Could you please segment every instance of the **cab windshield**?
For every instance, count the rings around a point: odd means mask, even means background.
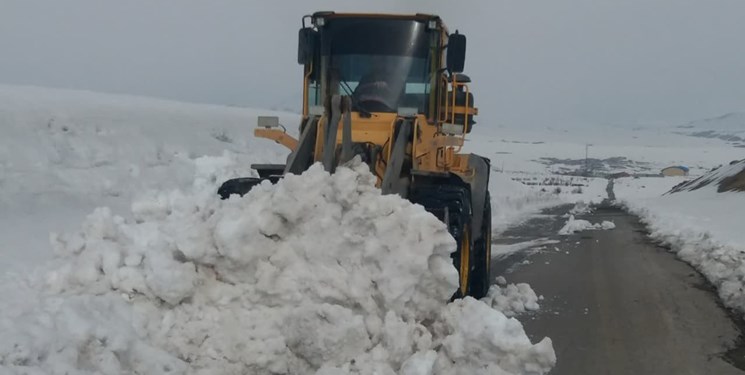
[[[385,20],[368,18],[350,19],[329,20],[322,37],[324,55],[327,65],[329,87],[332,92],[352,96],[353,103],[359,110],[373,112],[395,112],[401,107],[416,108],[419,113],[425,113],[431,84],[430,61],[430,38],[423,23],[411,20]]]

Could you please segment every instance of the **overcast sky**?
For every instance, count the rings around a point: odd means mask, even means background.
[[[563,0],[404,1],[296,0],[289,1],[203,0],[130,0],[126,1],[82,0],[50,1],[0,0],[0,83],[84,89],[162,97],[198,102],[261,107],[296,105],[301,86],[301,69],[296,63],[296,38],[301,16],[316,10],[345,10],[438,13],[452,29],[457,29],[468,36],[466,72],[471,76],[482,123],[540,125],[577,123],[632,124],[640,122],[676,123],[745,109],[745,0]]]

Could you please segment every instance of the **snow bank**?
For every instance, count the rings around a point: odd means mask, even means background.
[[[575,219],[574,215],[570,215],[565,225],[559,230],[558,235],[570,235],[576,232],[580,232],[586,230],[609,230],[615,228],[615,224],[610,221],[604,221],[601,223],[597,223],[593,224],[586,220],[579,219]]]
[[[506,174],[492,171],[490,178],[490,184],[489,188],[491,196],[492,208],[492,229],[495,236],[512,226],[524,220],[546,208],[562,204],[564,202],[555,195],[548,193],[539,192],[519,182],[514,181]]]
[[[726,306],[733,308],[745,313],[745,243],[728,243],[719,238],[713,236],[708,229],[698,221],[687,218],[676,218],[675,213],[658,211],[662,207],[646,208],[633,204],[629,204],[627,208],[640,216],[650,231],[650,237],[664,246],[668,247],[682,259],[696,268],[717,288],[719,296]],[[744,222],[745,218],[740,218],[740,223]]]
[[[213,193],[231,164],[221,158],[203,158],[197,160],[198,177],[191,192],[155,193],[133,205],[133,219],[125,219],[102,207],[88,217],[80,232],[55,236],[57,263],[46,275],[43,287],[35,286],[20,294],[15,287],[0,300],[0,369],[17,373],[105,373],[244,374],[248,373],[387,374],[545,374],[556,361],[550,338],[532,345],[518,321],[470,297],[445,305],[457,287],[458,276],[449,255],[456,245],[443,224],[420,207],[394,196],[382,196],[366,166],[357,164],[329,176],[317,165],[301,176],[289,176],[275,185],[261,184],[244,197],[221,201]]]
[[[700,178],[697,182],[678,186],[677,193],[648,197],[637,194],[632,190],[617,196],[620,205],[639,216],[649,229],[651,238],[667,246],[683,260],[694,266],[717,288],[720,298],[728,306],[745,312],[745,232],[742,227],[745,222],[745,192],[718,192],[721,182],[743,171],[742,164],[739,169],[726,167],[715,171]]]
[[[680,176],[671,176],[667,177],[655,177],[633,178],[623,178],[615,179],[613,188],[617,201],[632,199],[636,200],[640,199],[655,198],[661,196],[675,186],[691,179],[690,177]]]

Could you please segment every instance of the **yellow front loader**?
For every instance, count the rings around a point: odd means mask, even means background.
[[[225,199],[232,194],[244,194],[264,179],[275,181],[286,173],[300,174],[314,163],[320,163],[332,174],[337,166],[358,155],[378,178],[378,185],[384,194],[396,194],[423,206],[446,224],[459,245],[452,259],[460,275],[460,287],[455,297],[469,295],[479,298],[486,294],[490,284],[491,210],[488,186],[490,169],[489,160],[478,155],[461,153],[466,135],[471,132],[477,112],[468,85],[470,79],[462,73],[465,59],[466,37],[458,32],[450,33],[440,18],[434,15],[341,14],[332,12],[319,12],[302,18],[303,26],[299,32],[298,62],[303,66],[303,107],[298,139],[291,137],[280,126],[276,117],[260,117],[254,135],[273,140],[291,149],[285,165],[253,165],[260,177],[235,179],[225,182],[217,192]]]

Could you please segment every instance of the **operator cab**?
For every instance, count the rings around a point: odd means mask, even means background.
[[[375,112],[422,114],[432,123],[443,122],[448,116],[443,111],[449,104],[450,92],[456,92],[451,76],[462,71],[465,57],[465,37],[460,34],[449,34],[439,17],[430,15],[386,16],[359,14],[338,14],[330,12],[319,12],[303,18],[303,27],[300,31],[298,62],[305,65],[305,100],[303,112],[306,116],[311,108],[328,107],[328,99],[336,94],[351,97],[352,110],[366,117]]]
[[[429,53],[430,39],[424,24],[413,20],[358,18],[343,18],[329,21],[324,31],[321,44],[322,58],[328,67],[331,94],[338,93],[352,96],[352,100],[359,110],[375,112],[396,112],[400,106],[416,108],[421,113],[426,112],[426,97],[430,88],[430,78],[431,57]]]

